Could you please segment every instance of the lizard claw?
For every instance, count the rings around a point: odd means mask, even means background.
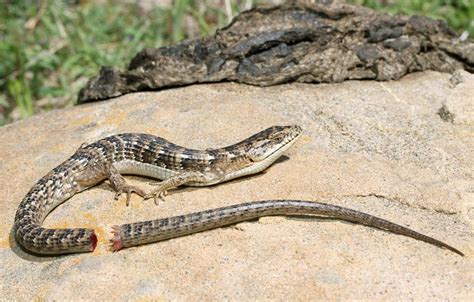
[[[137,187],[128,185],[126,185],[117,190],[117,191],[114,197],[115,200],[118,200],[119,196],[123,193],[126,193],[127,198],[126,199],[126,206],[129,206],[130,202],[131,194],[134,193],[144,198],[146,198],[146,193],[145,195],[144,191]]]
[[[153,197],[155,204],[158,205],[159,203],[158,199],[160,199],[163,201],[164,201],[164,197],[168,194],[167,190],[162,188],[158,188],[147,194],[146,195],[144,198],[146,199],[151,198]]]

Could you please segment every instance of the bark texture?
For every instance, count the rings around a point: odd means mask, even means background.
[[[474,72],[474,42],[458,40],[456,33],[442,21],[419,16],[408,17],[403,15],[391,16],[365,8],[332,1],[321,3],[296,2],[281,6],[258,7],[240,14],[227,26],[219,30],[211,37],[185,41],[176,45],[154,49],[144,49],[133,58],[126,71],[119,71],[109,67],[102,67],[98,76],[91,78],[78,95],[78,104],[110,98],[137,91],[155,90],[198,83],[232,81],[261,86],[266,86],[295,81],[317,83],[339,82],[351,79],[372,79],[380,81],[398,79],[408,73],[430,69],[445,72],[452,72],[460,68]]]

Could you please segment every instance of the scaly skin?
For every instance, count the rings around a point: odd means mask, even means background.
[[[41,224],[50,211],[73,195],[108,178],[117,193],[116,198],[126,192],[128,206],[131,192],[146,198],[159,198],[165,195],[167,190],[180,185],[206,186],[262,171],[280,157],[282,153],[295,143],[302,131],[299,126],[274,126],[260,132],[234,145],[217,149],[195,150],[178,146],[156,136],[145,134],[121,134],[105,138],[86,146],[81,146],[73,156],[54,169],[35,184],[20,204],[15,217],[15,233],[17,242],[27,250],[40,254],[61,254],[93,251],[98,243],[93,229],[76,228],[72,229],[45,229]],[[442,242],[391,222],[364,213],[333,205],[297,200],[269,200],[235,205],[181,216],[114,226],[113,247],[115,251],[131,246],[173,238],[268,215],[291,215],[298,214],[321,215],[363,224],[400,234],[446,248],[463,256],[460,251]],[[148,194],[139,188],[128,185],[120,173],[141,175],[162,179],[157,188]]]
[[[463,256],[462,252],[455,248],[440,241],[397,224],[368,214],[339,206],[311,201],[295,200],[266,200],[240,204],[184,215],[122,225],[113,227],[114,238],[113,243],[113,250],[117,251],[125,247],[129,247],[168,239],[187,235],[232,224],[265,216],[282,215],[315,215],[335,218],[377,228],[406,236],[438,246],[443,247]]]
[[[25,196],[17,211],[14,224],[16,241],[27,250],[40,254],[59,254],[94,251],[97,241],[94,230],[81,228],[73,229],[46,229],[41,226],[44,219],[53,209],[77,193],[108,179],[117,193],[115,197],[118,198],[122,193],[126,193],[128,206],[132,192],[146,198],[157,198],[162,196],[170,189],[180,185],[204,186],[219,183],[238,177],[260,172],[273,163],[288,148],[295,143],[302,131],[301,127],[295,126],[274,126],[260,132],[238,143],[223,148],[200,150],[188,149],[174,144],[162,138],[147,134],[127,133],[107,137],[89,145],[83,145],[68,159],[38,181]],[[141,175],[165,180],[158,184],[158,188],[147,194],[139,188],[128,185],[120,173]]]

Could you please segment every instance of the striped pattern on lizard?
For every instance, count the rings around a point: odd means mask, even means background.
[[[128,206],[132,192],[146,198],[162,198],[169,189],[182,185],[199,186],[211,185],[263,171],[280,157],[301,136],[302,130],[298,125],[270,127],[238,143],[223,148],[200,150],[189,149],[174,144],[162,138],[148,134],[132,133],[119,134],[102,139],[94,143],[82,146],[68,159],[38,181],[30,190],[20,204],[15,217],[14,227],[16,240],[25,249],[34,253],[51,255],[94,251],[98,239],[93,229],[80,228],[66,229],[50,229],[42,227],[43,220],[52,210],[75,194],[108,179],[116,193],[115,199],[125,192]],[[297,200],[268,200],[214,209],[191,214],[149,221],[114,226],[113,250],[116,251],[122,248],[186,235],[268,215],[287,215],[302,214],[326,216],[363,224],[421,240],[463,255],[460,251],[443,242],[380,218],[350,209],[322,203]],[[153,191],[147,194],[140,188],[128,184],[121,174],[132,174],[150,177],[162,180]]]

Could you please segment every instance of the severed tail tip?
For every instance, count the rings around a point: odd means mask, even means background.
[[[89,238],[90,242],[90,250],[92,253],[95,249],[97,245],[98,240],[96,235],[95,232],[92,232]]]
[[[113,237],[111,241],[112,241],[112,248],[113,252],[116,252],[120,250],[124,247],[123,244],[122,237],[121,239],[120,227],[116,225],[112,227],[112,231]]]

